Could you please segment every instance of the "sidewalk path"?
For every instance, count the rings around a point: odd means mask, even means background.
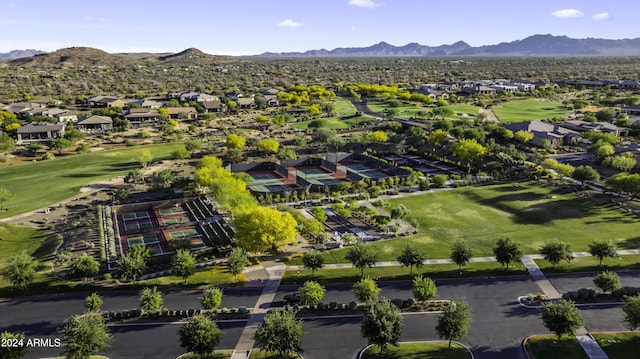
[[[554,286],[549,281],[534,260],[534,256],[522,256],[522,262],[534,280],[541,290],[549,299],[554,300],[561,298],[561,296]],[[575,336],[579,343],[590,359],[609,359],[597,342],[587,331],[584,327],[580,327],[575,331]],[[579,254],[585,254],[583,252]]]
[[[283,275],[286,269],[286,265],[275,265],[277,266],[267,267],[265,269],[270,277],[264,283],[264,288],[250,316],[230,359],[244,359],[248,358],[250,353],[254,346],[255,342],[253,338],[258,325],[262,322],[270,306],[273,301],[281,281]]]

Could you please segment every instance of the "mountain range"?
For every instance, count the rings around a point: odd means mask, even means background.
[[[289,52],[279,53],[267,52],[255,56],[264,57],[365,57],[388,56],[640,56],[640,38],[632,39],[621,39],[617,40],[589,38],[583,39],[575,39],[564,36],[548,35],[534,35],[521,40],[500,43],[495,45],[489,45],[473,47],[463,41],[459,41],[450,45],[442,45],[433,47],[414,43],[410,43],[403,46],[394,46],[385,42],[381,42],[368,47],[310,50],[303,52]]]
[[[458,56],[640,56],[640,38],[615,40],[590,38],[578,39],[547,34],[530,36],[525,39],[491,45],[474,47],[461,40],[450,45],[430,46],[422,45],[416,42],[397,47],[384,41],[368,47],[358,47],[312,50],[301,52],[266,52],[252,57],[374,57],[427,56],[435,57]],[[102,65],[123,64],[140,60],[156,62],[210,63],[231,60],[231,56],[220,56],[207,54],[195,48],[190,48],[178,53],[123,53],[111,54],[98,49],[87,47],[70,47],[48,53],[37,50],[16,50],[6,53],[0,53],[0,60],[9,61],[9,65],[24,66],[38,66],[56,64],[67,66],[82,65]]]

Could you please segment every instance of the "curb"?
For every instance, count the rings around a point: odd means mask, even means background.
[[[446,342],[448,341],[438,340],[430,340],[426,341],[400,341],[399,344],[406,343],[435,343]],[[459,345],[465,349],[469,354],[471,358],[471,359],[475,359],[475,357],[472,351],[465,345],[457,341],[453,341],[451,342]],[[369,344],[363,348],[356,354],[356,358],[354,359],[362,359],[363,353],[369,348],[375,345]],[[527,356],[530,359],[529,357]]]
[[[574,303],[576,307],[581,307],[604,306],[619,306],[624,304],[624,302],[613,302],[591,303]],[[541,309],[544,307],[541,305],[527,305],[522,303],[522,299],[528,298],[525,296],[518,296],[517,299],[520,306],[529,309]],[[548,301],[553,302],[563,298],[555,298]]]

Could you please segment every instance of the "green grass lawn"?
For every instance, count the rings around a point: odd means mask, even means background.
[[[398,347],[391,346],[387,348],[385,352],[380,352],[378,346],[371,346],[362,355],[362,359],[463,359],[472,358],[467,349],[456,343],[452,343],[451,348],[448,348],[448,342],[412,342],[410,343],[400,343]]]
[[[334,111],[337,115],[342,116],[350,116],[355,114],[356,110],[352,103],[348,100],[348,99],[340,97],[336,97],[332,102],[334,106]]]
[[[143,149],[148,149],[156,160],[168,158],[169,154],[179,145],[175,143],[153,145],[133,147],[60,157],[53,160],[5,166],[0,167],[0,187],[6,188],[14,194],[13,198],[8,201],[5,206],[8,210],[0,212],[0,218],[12,216],[52,204],[76,194],[82,185],[124,174],[133,169],[139,167],[136,158]]]
[[[622,333],[592,333],[592,334],[610,359],[633,359],[638,358],[638,351],[640,347],[640,332],[624,332]]]
[[[539,267],[546,273],[560,273],[583,272],[600,272],[604,270],[611,270],[615,271],[624,270],[640,270],[640,255],[624,255],[613,258],[605,258],[602,263],[602,266],[599,265],[599,260],[595,257],[579,257],[575,258],[568,264],[565,260],[554,267],[544,259],[535,260]]]
[[[204,356],[202,356],[192,353],[183,354],[183,355],[178,358],[180,359],[227,359],[231,358],[233,351],[229,350],[219,350],[221,351],[216,350],[212,355]]]
[[[36,251],[44,242],[45,233],[32,227],[24,226],[12,225],[4,223],[0,223],[0,268],[3,268],[8,258],[13,255],[23,251],[32,256]]]
[[[249,358],[250,359],[299,359],[299,356],[293,354],[285,355],[284,357],[280,356],[276,353],[266,352],[262,352],[261,350],[255,349],[251,351]]]
[[[451,278],[485,277],[511,275],[525,275],[527,272],[521,263],[512,264],[508,271],[496,262],[475,262],[469,264],[461,270],[454,264],[428,264],[419,269],[413,268],[413,275],[420,274],[434,279]],[[313,280],[323,283],[349,283],[357,282],[361,278],[359,269],[355,268],[348,268],[344,269],[323,269],[316,271],[314,277],[310,270],[291,271],[286,271],[281,283],[284,284],[300,284],[309,280]],[[381,281],[402,280],[412,280],[409,269],[410,268],[397,266],[398,267],[376,267],[364,270],[364,274]]]
[[[353,127],[359,125],[363,121],[370,121],[373,119],[370,117],[360,116],[344,120],[336,117],[326,118],[320,118],[325,124],[324,128],[337,129],[345,129]],[[303,121],[294,123],[290,126],[293,128],[303,129],[307,129],[312,120],[307,121]]]
[[[516,100],[507,102],[498,106],[493,107],[493,111],[500,121],[504,123],[510,123],[521,122],[531,120],[537,120],[555,117],[563,117],[567,115],[568,111],[564,109],[562,104],[558,102],[545,101],[541,100]]]
[[[465,239],[471,243],[474,257],[492,256],[496,240],[503,237],[509,237],[520,244],[525,254],[538,253],[540,248],[547,240],[560,239],[570,244],[572,251],[587,251],[589,242],[600,240],[613,240],[621,248],[637,248],[639,221],[634,215],[622,211],[613,205],[563,192],[552,187],[539,185],[534,182],[524,182],[517,189],[510,184],[502,184],[479,187],[468,187],[389,200],[392,207],[402,203],[407,206],[410,212],[407,220],[418,222],[421,233],[411,236],[369,243],[379,254],[379,261],[395,260],[406,244],[412,244],[423,249],[429,258],[449,258],[451,245],[458,239]],[[324,252],[326,263],[347,262],[344,258],[348,248]]]
[[[554,359],[558,358],[567,359],[588,359],[588,357],[574,336],[564,336],[558,341],[556,335],[540,335],[531,337],[527,341],[525,347],[530,359]],[[609,357],[612,359],[618,359],[615,357]]]
[[[479,109],[477,106],[460,104],[446,106],[445,108],[452,110],[453,116],[447,117],[454,120],[459,119],[474,119],[478,114]],[[422,111],[422,118],[434,108],[434,107],[423,106],[419,104],[402,104],[404,105],[394,108],[398,111],[397,118],[410,117],[415,117],[420,118],[421,116],[417,113]],[[373,111],[382,113],[385,109],[392,108],[382,100],[370,100],[366,105]]]

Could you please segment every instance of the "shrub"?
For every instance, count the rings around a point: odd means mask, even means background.
[[[391,303],[395,305],[396,307],[401,308],[402,308],[403,302],[403,300],[401,299],[396,298],[396,299],[391,300]]]
[[[333,310],[337,308],[338,304],[337,302],[330,302],[328,306],[330,307],[328,308]]]
[[[348,308],[352,310],[355,310],[357,307],[357,302],[353,301],[350,301],[348,304]]]
[[[593,298],[596,296],[596,292],[594,289],[590,288],[579,288],[577,292],[578,298],[582,300],[588,300]]]

